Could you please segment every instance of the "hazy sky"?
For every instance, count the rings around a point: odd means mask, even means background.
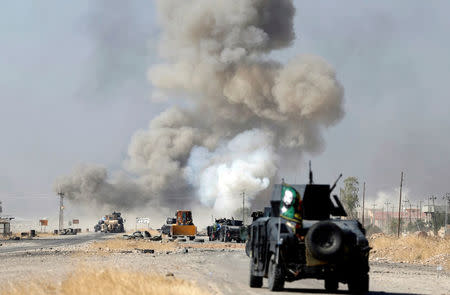
[[[8,214],[27,217],[51,215],[57,210],[56,196],[52,192],[53,179],[62,174],[68,174],[76,164],[88,162],[104,165],[113,171],[121,167],[132,134],[139,128],[145,128],[150,120],[168,106],[150,102],[151,85],[146,80],[146,70],[158,59],[154,43],[159,35],[153,2],[149,1],[87,1],[6,2],[0,11],[0,125],[0,197]],[[299,53],[312,53],[322,56],[335,67],[339,78],[345,89],[345,117],[339,124],[326,131],[324,151],[317,155],[307,155],[298,162],[305,163],[311,157],[317,182],[331,182],[341,172],[346,176],[352,175],[367,183],[367,196],[374,199],[381,190],[391,195],[398,186],[402,169],[406,174],[405,186],[412,200],[424,199],[431,194],[441,195],[450,190],[448,183],[450,172],[450,115],[449,84],[450,70],[449,3],[444,1],[378,1],[371,3],[364,1],[295,1],[297,12],[295,26],[297,38],[293,47],[273,54],[275,58],[284,61]],[[299,175],[287,175],[288,181],[306,181],[307,174],[304,168]]]

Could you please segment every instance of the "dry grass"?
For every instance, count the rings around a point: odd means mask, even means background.
[[[90,250],[99,251],[113,252],[117,252],[138,249],[152,249],[159,252],[164,251],[171,251],[175,250],[180,247],[177,242],[161,241],[135,240],[125,240],[120,238],[111,239],[102,241],[94,242],[89,245]]]
[[[107,252],[115,252],[128,251],[136,249],[152,249],[158,252],[173,251],[185,248],[208,249],[244,249],[246,244],[230,243],[208,243],[186,242],[180,242],[165,240],[160,241],[136,240],[127,240],[120,238],[111,239],[102,241],[94,242],[89,245],[89,250],[96,253]]]
[[[371,259],[381,258],[396,262],[413,263],[437,265],[443,265],[446,269],[450,270],[450,239],[445,239],[434,237],[418,237],[415,235],[411,235],[399,238],[391,236],[375,236],[370,242],[372,248],[371,255]]]
[[[116,269],[107,269],[93,270],[90,268],[83,268],[65,278],[61,283],[54,283],[38,280],[33,280],[29,282],[11,284],[8,290],[1,293],[7,295],[17,295],[21,294],[38,295],[50,294],[61,295],[77,295],[82,294],[91,295],[142,294],[175,295],[174,294],[192,295],[197,294],[201,295],[206,294],[210,294],[205,290],[200,288],[195,283],[171,277],[167,277],[154,274],[147,274],[136,272],[123,271]]]

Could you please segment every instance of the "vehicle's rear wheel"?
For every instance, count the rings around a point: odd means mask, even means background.
[[[273,253],[272,255],[269,262],[268,277],[268,287],[270,291],[280,291],[284,289],[284,285],[285,281],[283,268],[282,267],[279,263],[277,264],[275,260],[275,256]]]
[[[261,288],[263,284],[263,277],[253,276],[251,273],[250,275],[250,287],[253,288]]]
[[[369,275],[368,273],[364,273],[362,274],[354,275],[348,279],[348,289],[350,294],[367,294],[369,290]]]
[[[249,284],[251,288],[261,288],[263,284],[263,277],[259,276],[254,276],[253,273],[252,268],[253,270],[253,262],[254,261],[250,260],[250,277]]]
[[[327,277],[329,278],[325,278],[324,282],[325,290],[330,292],[334,292],[334,291],[338,290],[338,284],[339,284],[338,280],[332,277]]]

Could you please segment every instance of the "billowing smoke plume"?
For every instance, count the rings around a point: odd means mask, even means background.
[[[239,192],[246,191],[250,199],[269,186],[277,171],[277,164],[280,158],[280,149],[300,152],[307,151],[317,151],[321,146],[321,130],[338,122],[343,115],[343,90],[332,67],[320,57],[309,55],[301,55],[294,58],[286,65],[270,59],[269,54],[274,50],[288,47],[295,38],[293,27],[294,5],[290,0],[268,1],[262,0],[218,1],[204,0],[187,1],[161,0],[157,2],[159,20],[162,30],[159,48],[162,63],[151,66],[148,76],[155,89],[152,97],[158,100],[172,95],[183,96],[189,101],[186,108],[170,108],[151,121],[148,129],[136,132],[129,146],[125,169],[135,177],[131,182],[136,184],[147,197],[142,199],[131,194],[124,196],[110,191],[111,198],[102,201],[113,204],[136,204],[159,198],[166,201],[181,195],[187,200],[198,200],[205,205],[227,213],[238,206]],[[114,181],[108,182],[104,174],[86,173],[82,176],[72,176],[61,188],[67,191],[72,198],[81,199],[88,197],[96,199],[96,187],[101,192],[110,187],[119,189],[120,185]],[[99,187],[79,185],[91,177],[102,180]]]

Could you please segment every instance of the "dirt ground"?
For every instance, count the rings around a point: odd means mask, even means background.
[[[213,294],[270,294],[265,280],[263,288],[259,289],[252,289],[248,287],[248,267],[249,261],[242,246],[234,244],[223,244],[206,242],[202,244],[194,243],[180,243],[176,246],[168,244],[154,253],[141,253],[137,251],[128,251],[105,249],[98,249],[101,242],[86,241],[73,247],[65,245],[49,248],[39,248],[2,252],[2,248],[9,245],[0,246],[0,295],[8,284],[26,283],[30,280],[37,279],[53,282],[61,281],[65,277],[78,269],[88,267],[92,269],[111,269],[115,268],[146,273],[157,273],[197,282],[198,286]],[[370,285],[371,294],[450,294],[450,274],[444,270],[438,271],[435,266],[426,266],[397,263],[377,262],[371,262]],[[323,294],[323,281],[313,280],[303,280],[286,284],[286,291],[282,294]],[[340,290],[347,290],[346,286],[341,284]],[[32,242],[39,245],[39,241]]]

